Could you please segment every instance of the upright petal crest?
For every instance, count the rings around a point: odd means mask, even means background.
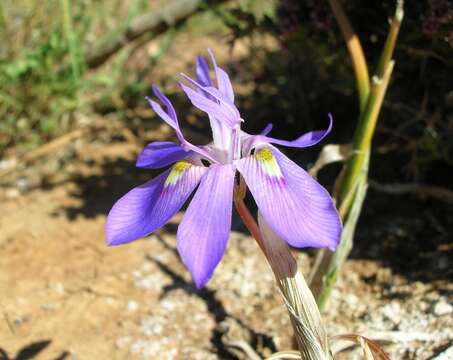
[[[160,104],[147,97],[146,98],[152,108],[156,114],[170,126],[175,130],[176,135],[182,146],[183,150],[187,151],[191,150],[196,153],[205,158],[213,162],[217,162],[209,153],[201,148],[194,145],[187,141],[184,137],[180,129],[177,117],[176,112],[171,102],[164,94],[160,92],[156,85],[153,85],[152,88],[154,93],[165,106],[166,107],[166,111],[163,110]]]
[[[160,91],[156,85],[152,85],[152,89],[157,98],[166,106],[166,112],[162,109],[161,105],[151,99],[152,98],[146,97],[146,98],[152,108],[157,115],[176,131],[178,138],[181,136],[179,125],[177,117],[176,112],[170,100],[162,93]]]
[[[196,69],[197,79],[199,83],[203,86],[212,86],[212,82],[210,74],[209,67],[205,59],[202,55],[198,55],[196,61]]]
[[[234,103],[217,88],[210,86],[203,86],[199,83],[188,76],[184,74],[182,75],[188,82],[192,84],[203,93],[206,93],[211,96],[204,96],[205,100],[211,102],[209,105],[200,99],[193,96],[192,92],[198,93],[181,83],[180,85],[186,93],[186,94],[195,106],[208,113],[216,117],[219,117],[218,120],[225,122],[231,127],[241,122],[240,114]],[[206,110],[207,106],[211,108],[210,110]]]
[[[209,48],[208,52],[211,58],[211,60],[213,64],[216,75],[218,89],[222,94],[225,98],[226,98],[232,103],[234,103],[234,93],[232,85],[228,75],[222,68],[218,67],[218,66],[213,53]]]

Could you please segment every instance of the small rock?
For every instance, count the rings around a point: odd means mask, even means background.
[[[18,189],[16,188],[10,188],[5,191],[5,195],[7,199],[14,199],[18,197],[19,197],[20,193]]]
[[[25,315],[17,316],[14,320],[14,325],[18,326],[31,320],[32,317],[31,314],[23,314]]]
[[[152,317],[149,317],[141,320],[141,329],[142,331],[146,336],[159,335],[163,332],[166,321],[163,317],[156,316]]]
[[[117,302],[117,300],[111,297],[107,297],[106,299],[105,297],[105,303],[108,305],[112,306],[116,304]]]
[[[434,306],[433,311],[436,316],[441,316],[449,314],[453,312],[453,306],[443,300],[439,300]]]
[[[402,313],[401,308],[399,304],[395,302],[391,302],[381,308],[381,313],[385,319],[389,321],[395,325],[399,324],[401,321],[401,315]]]
[[[64,295],[65,293],[65,291],[64,284],[60,282],[54,282],[56,283],[51,283],[48,285],[49,289],[50,289],[61,295]]]
[[[18,178],[16,183],[19,191],[26,191],[28,188],[30,184],[29,179],[26,177],[21,177],[19,178]]]
[[[344,301],[351,307],[355,307],[359,302],[359,299],[353,294],[346,294],[344,297]]]
[[[152,266],[151,263],[147,262],[143,263],[142,267],[142,271],[146,273],[151,271],[152,270]]]
[[[17,163],[16,159],[2,159],[4,160],[0,160],[0,170],[6,170],[15,166]]]
[[[53,311],[59,308],[59,306],[57,304],[53,303],[49,303],[41,305],[41,309],[45,310],[46,311]]]
[[[115,342],[115,346],[120,349],[123,348],[124,348],[130,344],[132,340],[132,338],[128,336],[123,336],[125,337],[118,338]]]
[[[135,312],[139,307],[138,303],[132,300],[130,300],[127,305],[127,310],[131,312]]]

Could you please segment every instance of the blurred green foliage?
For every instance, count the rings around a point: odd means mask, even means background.
[[[76,83],[67,71],[55,72],[56,65],[61,63],[67,52],[67,46],[58,32],[51,32],[48,41],[43,43],[37,48],[24,54],[13,62],[4,60],[0,61],[0,80],[3,86],[0,95],[3,105],[0,110],[0,116],[3,120],[0,124],[0,131],[2,135],[0,149],[17,142],[26,141],[33,143],[39,141],[42,133],[45,137],[54,135],[60,122],[61,117],[67,110],[76,108],[78,104]]]
[[[105,96],[114,92],[120,78],[125,75],[119,71],[125,60],[124,53],[120,52],[107,71],[100,71],[84,77],[87,70],[83,61],[82,45],[86,46],[97,39],[97,34],[108,29],[106,39],[144,9],[147,2],[143,0],[136,0],[127,8],[125,20],[121,12],[124,8],[119,0],[101,4],[92,0],[80,1],[62,0],[58,2],[48,0],[39,3],[33,1],[5,2],[0,5],[1,32],[0,39],[4,45],[0,52],[0,128],[0,156],[8,147],[17,146],[31,148],[69,130],[72,123],[72,115],[75,110],[80,109],[95,98]],[[94,95],[94,89],[101,89],[100,94]]]

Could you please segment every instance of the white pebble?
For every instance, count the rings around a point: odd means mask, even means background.
[[[439,300],[434,306],[434,314],[437,316],[441,316],[449,314],[453,312],[453,306],[443,300]]]

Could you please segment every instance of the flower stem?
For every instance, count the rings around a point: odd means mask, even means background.
[[[258,225],[247,207],[242,199],[238,198],[234,200],[235,207],[243,222],[245,226],[246,226],[250,233],[255,239],[263,252],[265,254],[265,248],[264,248],[262,236],[260,231]]]

